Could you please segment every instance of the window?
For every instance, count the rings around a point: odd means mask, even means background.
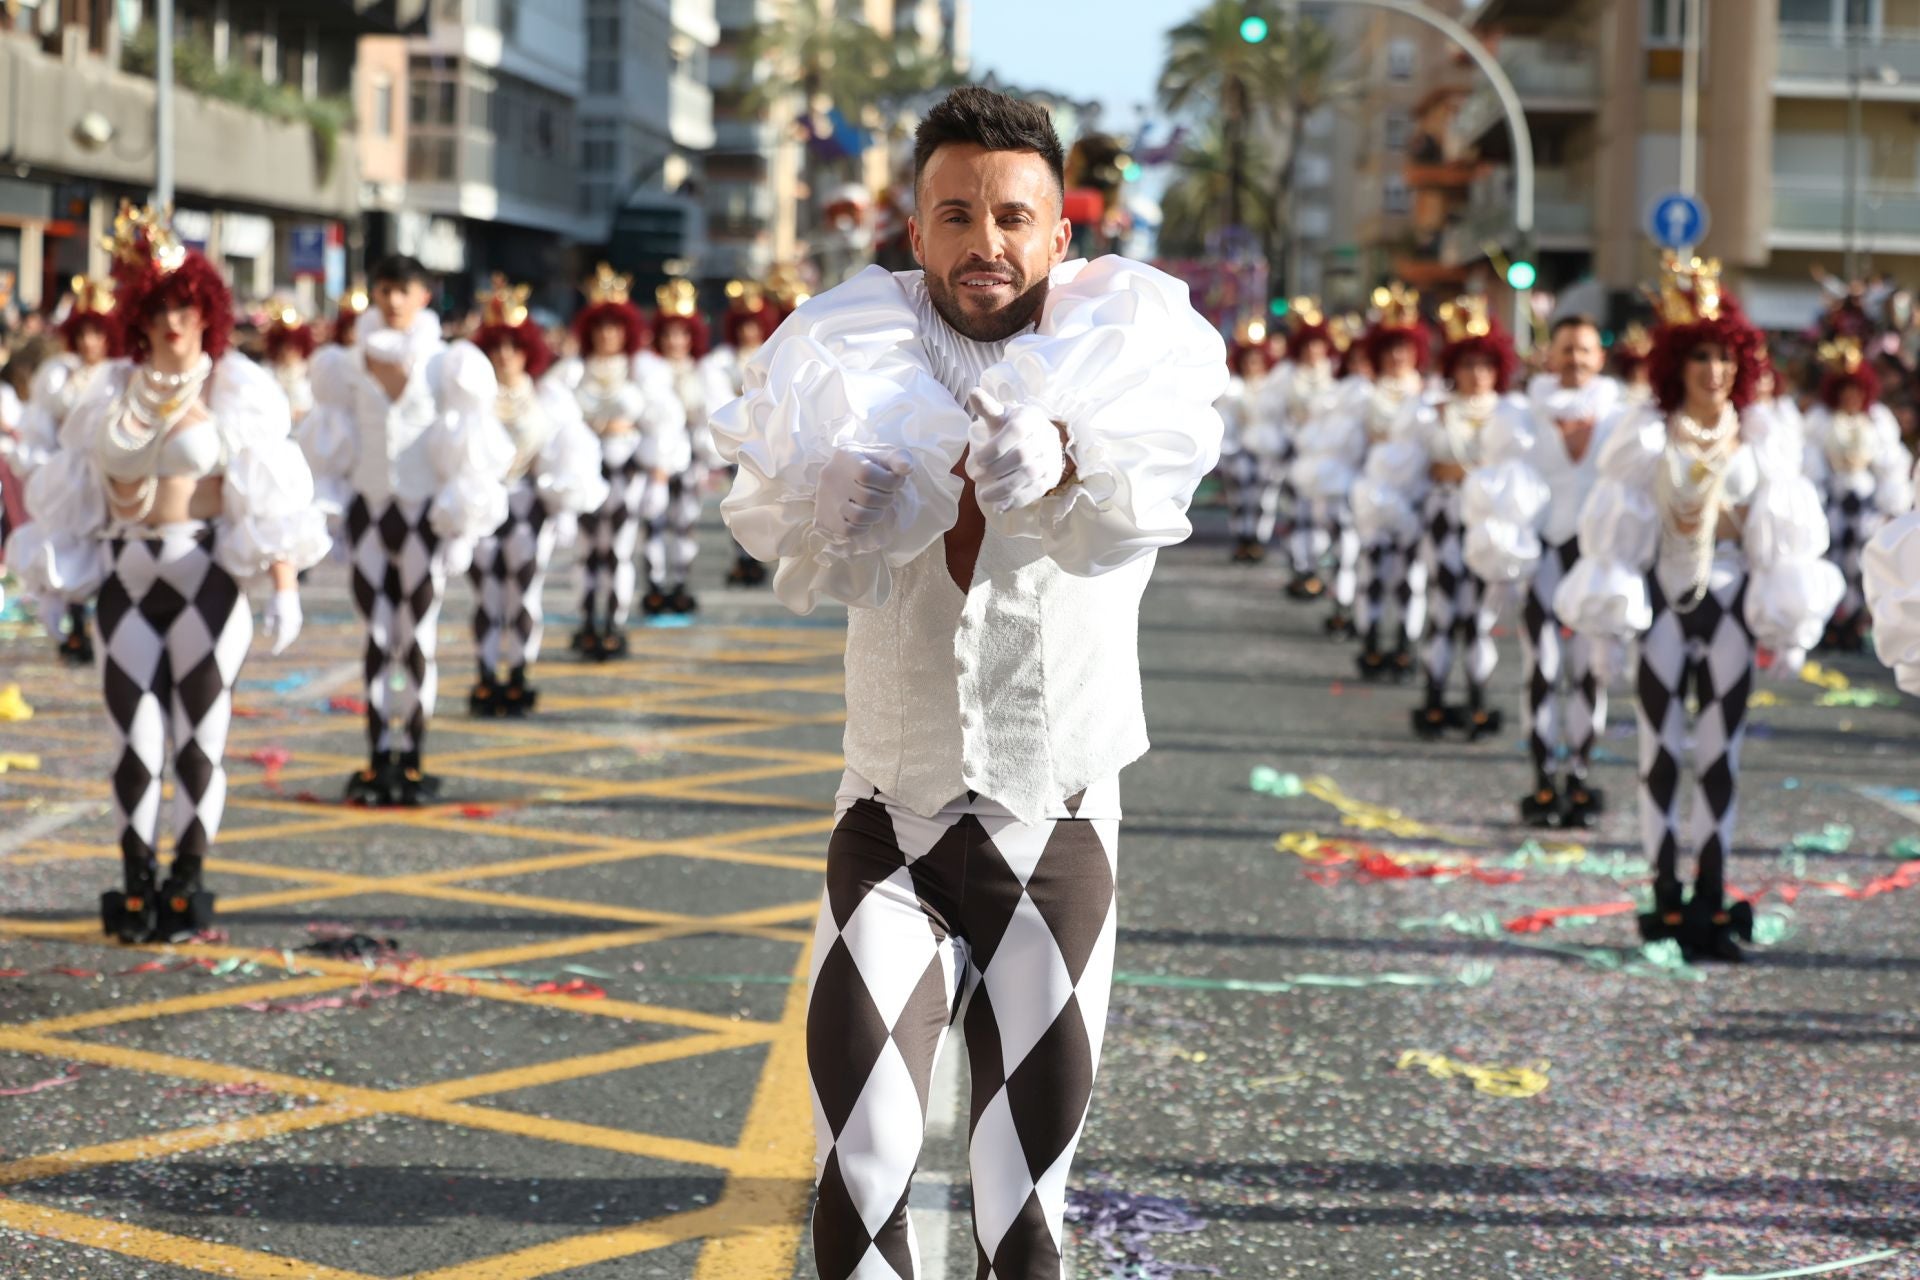
[[[1316,152],[1303,152],[1296,161],[1294,178],[1297,185],[1307,189],[1323,187],[1331,184],[1333,167],[1329,156]]]
[[[391,137],[393,133],[393,110],[394,88],[392,80],[383,74],[374,78],[372,85],[372,111],[374,132],[377,137]]]
[[[1403,176],[1396,174],[1390,174],[1384,179],[1382,191],[1382,211],[1390,215],[1405,215],[1411,212],[1411,192]]]
[[[1695,3],[1703,7],[1707,0],[1644,0],[1646,20],[1646,43],[1649,48],[1680,48],[1685,42],[1685,15]]]
[[[1838,41],[1850,34],[1880,40],[1884,29],[1884,0],[1779,0],[1780,21],[1787,34],[1828,38]]]
[[[1406,147],[1411,127],[1410,113],[1404,108],[1396,107],[1389,110],[1384,119],[1384,147],[1390,153],[1401,153]]]
[[[617,49],[610,49],[605,46],[593,45],[587,68],[586,91],[592,94],[616,94],[620,92],[621,83],[620,70],[621,62]]]
[[[1417,56],[1417,47],[1412,39],[1398,38],[1389,42],[1387,48],[1387,65],[1389,78],[1396,81],[1408,81],[1413,78]]]
[[[412,135],[408,141],[408,178],[412,181],[452,181],[455,175],[454,140],[451,135]]]

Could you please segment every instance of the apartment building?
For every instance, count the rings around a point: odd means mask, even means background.
[[[1756,320],[1771,328],[1803,327],[1820,304],[1810,269],[1885,271],[1910,281],[1920,269],[1920,0],[1702,0],[1698,189],[1712,220],[1701,251],[1723,258]],[[1564,291],[1589,278],[1614,310],[1623,310],[1657,258],[1643,225],[1651,203],[1680,184],[1682,0],[1486,0],[1472,19],[1522,94],[1539,169],[1537,213],[1542,284]],[[1455,122],[1456,136],[1490,163],[1476,182],[1462,233],[1451,238],[1451,260],[1470,264],[1483,237],[1510,239],[1512,175],[1503,119],[1486,88],[1472,92]]]
[[[243,300],[296,286],[312,298],[321,284],[312,261],[296,261],[294,243],[342,245],[359,209],[360,179],[358,139],[344,126],[355,85],[355,42],[368,32],[399,31],[419,21],[424,0],[385,0],[371,4],[329,0],[295,6],[262,0],[175,0],[176,230],[223,266]],[[98,242],[121,198],[148,200],[156,177],[155,0],[128,0],[112,5],[39,0],[14,0],[0,9],[0,101],[30,105],[0,114],[0,294],[31,308],[56,302],[66,277],[107,267]],[[284,86],[307,119],[272,118],[231,97],[233,88]]]

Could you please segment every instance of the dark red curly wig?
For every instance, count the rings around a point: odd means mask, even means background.
[[[122,328],[125,353],[136,363],[145,363],[151,356],[147,327],[160,315],[173,308],[193,308],[199,312],[204,326],[203,351],[217,362],[229,347],[234,323],[231,292],[218,270],[199,250],[189,249],[178,267],[164,274],[149,262],[115,262],[116,310],[123,315]]]
[[[758,307],[750,309],[738,306],[730,307],[722,319],[722,339],[725,344],[736,349],[740,347],[739,336],[741,328],[750,322],[760,327],[760,339],[763,344],[784,320],[784,314],[778,306],[770,302],[763,301]]]
[[[1271,371],[1277,364],[1275,347],[1270,339],[1252,343],[1235,340],[1229,344],[1228,363],[1230,370],[1237,376],[1244,376],[1246,357],[1257,352],[1266,358],[1267,370]]]
[[[1411,325],[1394,325],[1376,324],[1369,328],[1360,344],[1365,347],[1367,359],[1377,374],[1382,366],[1384,353],[1393,346],[1404,343],[1411,346],[1415,354],[1415,368],[1422,371],[1426,369],[1430,353],[1431,337],[1426,325],[1417,322]]]
[[[471,341],[490,358],[497,349],[505,345],[513,345],[523,353],[526,361],[526,372],[531,378],[539,379],[554,363],[554,355],[537,323],[529,319],[516,326],[494,323],[483,325],[473,335]]]
[[[1864,360],[1852,369],[1831,369],[1824,374],[1818,392],[1819,401],[1830,410],[1838,410],[1841,394],[1849,387],[1857,387],[1863,394],[1865,408],[1878,402],[1882,393],[1879,376],[1870,363]]]
[[[1288,360],[1299,361],[1308,345],[1317,342],[1324,344],[1330,356],[1337,356],[1339,352],[1331,330],[1325,323],[1298,326],[1289,332],[1285,341],[1285,355]]]
[[[690,356],[695,359],[703,358],[710,349],[710,331],[706,319],[697,313],[690,316],[656,314],[653,318],[653,344],[656,352],[664,355],[665,336],[674,327],[684,328],[690,335]]]
[[[1371,377],[1375,368],[1363,338],[1349,344],[1344,350],[1336,350],[1336,376],[1341,379],[1357,376]],[[1365,364],[1366,374],[1361,376],[1359,366]]]
[[[270,362],[277,362],[289,353],[304,360],[311,357],[317,345],[317,338],[312,326],[305,323],[286,324],[277,319],[267,328],[263,338],[264,353]]]
[[[349,346],[353,344],[358,321],[366,309],[349,306],[343,298],[330,328],[328,341],[334,345]]]
[[[1752,403],[1765,350],[1764,337],[1747,319],[1731,294],[1721,294],[1718,316],[1678,325],[1662,322],[1654,331],[1648,361],[1648,375],[1657,403],[1664,412],[1671,413],[1679,408],[1685,399],[1684,368],[1694,349],[1708,342],[1725,346],[1735,365],[1735,378],[1730,397],[1735,411],[1743,411]]]
[[[82,330],[92,327],[105,336],[109,358],[117,358],[125,354],[125,340],[117,310],[106,312],[83,309],[76,305],[58,327],[59,336],[69,351],[76,351]]]
[[[630,302],[606,301],[585,306],[575,313],[571,327],[584,358],[595,354],[591,336],[595,330],[606,323],[621,326],[625,335],[623,352],[631,356],[649,347],[651,335],[645,315]]]
[[[1467,360],[1478,358],[1492,363],[1496,373],[1496,391],[1504,396],[1510,389],[1519,363],[1510,336],[1489,316],[1490,331],[1487,335],[1471,336],[1446,344],[1442,350],[1439,363],[1442,375],[1451,384],[1460,365]]]

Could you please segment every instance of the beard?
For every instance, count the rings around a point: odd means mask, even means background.
[[[1047,296],[1049,281],[1045,274],[1030,285],[1018,267],[1008,264],[1000,273],[1008,279],[1014,290],[1013,297],[1003,306],[988,312],[969,311],[961,302],[962,287],[956,283],[961,276],[984,274],[979,267],[957,269],[949,279],[927,271],[924,278],[934,309],[948,325],[964,337],[973,341],[990,343],[1003,341],[1036,321]]]

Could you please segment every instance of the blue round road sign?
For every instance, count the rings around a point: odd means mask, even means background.
[[[1709,223],[1707,208],[1697,197],[1682,193],[1674,193],[1664,196],[1653,204],[1648,216],[1647,231],[1654,242],[1665,249],[1680,249],[1697,244],[1705,237]]]

